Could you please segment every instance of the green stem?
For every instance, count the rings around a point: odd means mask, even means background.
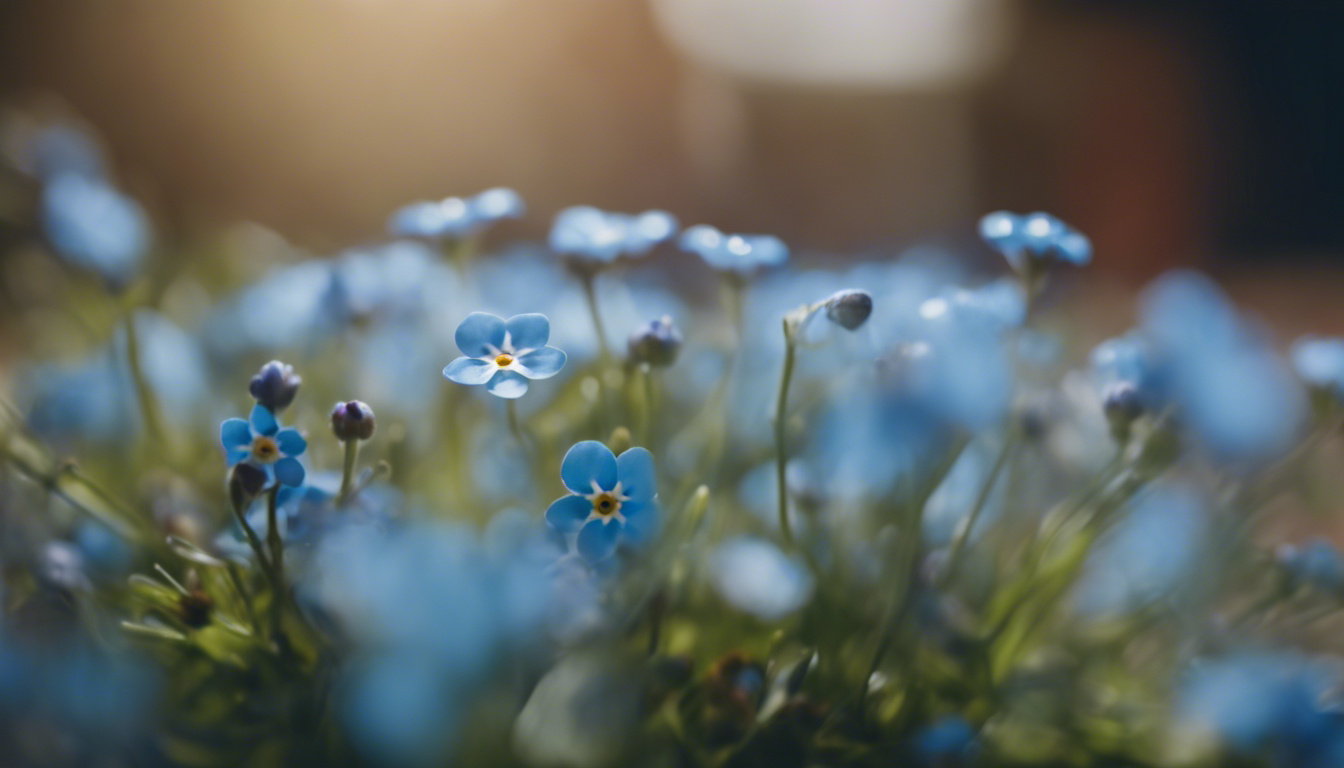
[[[599,351],[604,373],[611,356],[606,335],[597,302],[595,291],[595,283],[596,273],[591,270],[584,270],[581,275],[581,281],[584,293],[599,346]]]
[[[148,435],[156,444],[162,446],[165,434],[157,400],[143,372],[140,362],[140,346],[134,319],[134,310],[127,312],[124,324],[125,329],[127,361],[132,378],[134,388]]]
[[[342,479],[336,505],[338,507],[342,506],[349,498],[353,488],[355,476],[355,470],[359,449],[359,440],[352,438],[344,441],[344,455]]]
[[[784,327],[786,349],[777,400],[774,426],[777,458],[777,486],[780,530],[786,545],[793,546],[793,537],[788,512],[788,498],[786,478],[787,455],[786,448],[786,419],[788,394],[796,360],[796,346],[793,341],[788,322],[786,318]]]
[[[273,585],[273,594],[271,608],[272,635],[277,638],[281,633],[285,587],[284,581],[283,544],[278,525],[277,498],[279,485],[275,484],[266,493],[268,531],[267,536],[267,545],[271,558]]]
[[[642,445],[649,445],[651,441],[651,431],[652,415],[654,407],[654,391],[653,370],[651,366],[644,365],[639,370],[644,402],[640,415],[638,431]]]
[[[946,565],[937,582],[939,588],[944,587],[952,581],[963,558],[966,546],[996,484],[998,478],[1012,453],[1016,443],[1015,435],[1005,437],[1004,443],[974,502],[972,509],[959,527],[949,549]]]
[[[266,554],[263,543],[246,519],[245,509],[246,503],[238,505],[229,505],[236,521],[240,526],[257,559],[259,566],[270,581],[274,582],[274,573],[269,559]]]

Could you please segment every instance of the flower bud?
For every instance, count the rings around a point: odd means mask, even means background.
[[[370,407],[361,401],[352,400],[347,402],[336,404],[331,414],[331,424],[336,437],[343,442],[353,440],[366,440],[372,437],[375,427],[374,413]]]
[[[300,376],[295,374],[292,367],[277,360],[273,360],[264,365],[252,379],[249,385],[249,392],[260,405],[277,414],[292,403],[302,380]]]
[[[230,471],[228,481],[228,489],[231,502],[236,509],[243,509],[264,487],[267,480],[266,473],[261,469],[248,463],[238,463]]]
[[[1109,385],[1103,393],[1103,409],[1113,433],[1118,437],[1122,438],[1128,435],[1129,429],[1133,422],[1143,415],[1144,407],[1141,394],[1132,383],[1121,381]]]
[[[873,303],[871,295],[865,291],[854,289],[845,289],[837,292],[827,299],[825,303],[827,318],[850,331],[855,330],[864,324],[872,313]]]
[[[630,359],[636,362],[662,367],[670,366],[675,360],[683,343],[683,337],[670,316],[665,315],[646,324],[628,338],[628,352]]]

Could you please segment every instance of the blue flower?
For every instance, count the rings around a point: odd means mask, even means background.
[[[558,531],[567,534],[577,533],[577,550],[588,562],[596,563],[610,557],[623,539],[638,545],[653,535],[657,522],[656,479],[652,455],[642,447],[632,448],[617,456],[600,441],[581,441],[570,448],[562,462],[561,479],[571,493],[553,502],[544,514],[547,522]]]
[[[291,427],[281,428],[271,411],[258,404],[252,410],[249,420],[234,417],[221,424],[221,440],[230,468],[242,461],[257,467],[266,473],[269,487],[277,481],[285,486],[297,486],[303,483],[305,472],[297,457],[307,449],[306,441],[297,429]]]
[[[1291,348],[1290,357],[1294,370],[1303,381],[1313,388],[1330,394],[1337,398],[1344,399],[1344,338],[1305,337],[1296,341]]]
[[[778,620],[802,607],[812,597],[814,578],[801,559],[786,554],[770,541],[750,536],[741,536],[724,542],[718,546],[710,561],[710,576],[717,590],[729,604],[767,621]]]
[[[550,333],[550,322],[544,315],[534,313],[515,315],[506,321],[492,314],[473,312],[462,321],[455,333],[455,342],[465,356],[456,359],[443,369],[443,375],[454,382],[466,385],[485,384],[490,393],[502,398],[511,399],[520,397],[528,390],[528,379],[546,379],[558,373],[567,361],[564,351],[547,345]]]
[[[679,247],[683,250],[697,254],[710,266],[717,270],[746,276],[761,268],[781,265],[788,259],[789,249],[779,238],[769,235],[725,234],[710,225],[698,225],[685,230],[679,239]]]
[[[1026,266],[1022,256],[1027,255],[1038,261],[1051,256],[1058,260],[1081,266],[1090,262],[1092,250],[1090,240],[1055,216],[1041,212],[1020,215],[1005,211],[999,211],[985,216],[979,222],[979,232],[985,242],[1003,254],[1013,267],[1020,271]]]
[[[47,238],[58,254],[73,265],[96,272],[114,286],[123,286],[134,276],[150,246],[151,235],[148,219],[138,204],[105,182],[76,173],[64,173],[56,176],[47,183],[42,195],[42,213]]]
[[[562,210],[555,218],[549,237],[550,248],[559,254],[573,257],[582,262],[605,264],[615,261],[618,257],[642,255],[674,234],[679,225],[675,217],[664,211],[652,210],[636,215],[606,212],[590,206],[578,206]]]
[[[1314,538],[1301,547],[1286,545],[1280,548],[1277,554],[1278,562],[1291,573],[1295,578],[1323,589],[1337,591],[1344,589],[1344,557],[1333,544],[1323,538]]]
[[[525,212],[524,202],[514,190],[506,188],[492,188],[469,198],[450,197],[438,202],[426,201],[414,203],[396,211],[389,222],[389,230],[394,236],[433,239],[459,239],[475,235],[493,223],[506,218],[520,218]]]
[[[909,745],[919,765],[944,766],[958,765],[971,760],[976,734],[975,728],[961,716],[952,715],[943,718],[923,728],[912,736]]]

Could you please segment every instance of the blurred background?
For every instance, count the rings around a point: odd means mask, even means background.
[[[6,107],[80,117],[103,137],[124,186],[147,202],[160,225],[179,232],[205,221],[255,220],[310,248],[328,250],[379,236],[389,211],[406,202],[507,184],[531,204],[522,232],[541,236],[557,208],[582,202],[619,210],[661,207],[735,231],[773,231],[800,247],[838,253],[897,248],[933,233],[969,239],[973,218],[988,209],[1052,210],[1094,238],[1100,269],[1136,281],[1171,265],[1333,267],[1344,241],[1339,215],[1344,206],[1344,5],[1337,2],[1144,2],[1140,0],[594,0],[237,0],[229,3],[85,2],[7,2],[0,6],[0,99]]]

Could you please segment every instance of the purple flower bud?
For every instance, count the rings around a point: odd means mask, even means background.
[[[249,385],[249,391],[259,404],[276,414],[292,403],[302,380],[293,370],[292,366],[274,360],[264,365],[252,379]]]
[[[263,489],[267,482],[267,477],[265,471],[255,465],[240,462],[234,465],[230,471],[228,482],[228,488],[230,499],[235,508],[243,508]]]
[[[347,402],[337,403],[330,415],[333,431],[338,439],[344,442],[352,440],[366,440],[372,437],[375,427],[374,413],[370,407],[361,401],[353,400]]]
[[[665,315],[646,324],[628,338],[628,353],[631,360],[640,363],[646,363],[652,366],[664,367],[672,365],[677,357],[683,341],[682,335],[670,316]]]

